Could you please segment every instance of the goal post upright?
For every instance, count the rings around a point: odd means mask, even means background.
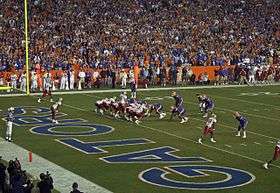
[[[24,0],[24,24],[25,40],[25,57],[26,73],[26,94],[29,95],[30,95],[29,80],[29,46],[28,29],[28,0]]]

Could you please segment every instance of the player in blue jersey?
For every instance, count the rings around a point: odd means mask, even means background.
[[[171,121],[175,115],[176,116],[177,115],[181,120],[180,124],[181,123],[184,123],[188,121],[187,113],[184,107],[182,105],[178,107],[176,107],[172,106],[171,109],[171,119],[170,117]]]
[[[177,108],[181,106],[183,106],[183,98],[180,96],[174,91],[172,91],[171,95],[175,100],[175,107]]]
[[[205,106],[204,101],[203,103],[204,97],[205,95],[200,94],[196,94],[198,100],[198,104],[200,112],[203,113],[204,111]]]
[[[14,113],[14,108],[12,107],[11,106],[8,110],[8,111],[6,119],[7,124],[6,133],[6,137],[5,139],[10,142],[12,141],[12,129],[14,118],[15,120]]]
[[[236,136],[241,136],[241,129],[243,133],[243,134],[242,138],[246,138],[246,129],[248,122],[248,120],[238,112],[235,112],[234,115],[235,118],[239,123],[237,134]]]
[[[179,118],[181,118],[181,122],[179,123],[184,123],[188,121],[187,113],[184,107],[183,100],[184,99],[180,96],[174,91],[172,91],[171,95],[175,100],[175,106],[172,106],[171,109],[171,118],[169,119],[174,119],[172,118],[176,115],[178,115]]]
[[[203,117],[205,118],[208,117],[208,113],[212,113],[214,108],[214,102],[210,97],[206,96],[204,96],[203,101],[203,105],[202,105],[204,109],[204,113]]]
[[[131,98],[136,98],[137,86],[135,80],[133,80],[130,84],[131,94]]]
[[[149,115],[154,111],[159,115],[159,119],[163,119],[166,115],[167,114],[163,112],[163,106],[159,103],[156,103],[149,105],[149,110],[148,115]]]

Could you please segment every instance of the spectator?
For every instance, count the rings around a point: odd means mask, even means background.
[[[7,188],[6,179],[7,178],[6,171],[6,167],[2,162],[2,157],[0,157],[0,192],[4,193],[5,191],[6,193],[6,186]]]
[[[39,193],[51,193],[53,188],[54,188],[53,185],[53,180],[49,174],[47,173],[48,174],[41,173],[40,176],[40,180],[37,184],[37,186],[39,189]]]
[[[78,185],[75,181],[72,186],[72,190],[73,189],[70,193],[84,193],[78,190]]]

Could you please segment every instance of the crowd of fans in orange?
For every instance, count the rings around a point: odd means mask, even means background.
[[[192,66],[223,66],[219,73],[215,73],[220,76],[226,76],[226,80],[239,82],[245,71],[248,80],[252,72],[257,80],[264,81],[268,79],[279,81],[280,46],[280,2],[276,0],[233,1],[213,0],[209,1],[191,0],[157,0],[153,1],[145,0],[121,1],[83,0],[29,0],[29,13],[30,61],[31,69],[37,76],[39,88],[43,83],[46,72],[51,72],[54,83],[60,85],[63,73],[70,83],[71,71],[74,71],[75,86],[80,79],[79,72],[85,72],[84,79],[94,85],[108,84],[114,86],[117,82],[122,83],[123,75],[129,79],[136,76],[144,83],[150,82],[164,85],[168,82],[174,84],[181,82],[203,82],[210,76],[208,71],[199,74],[193,73]],[[25,65],[23,11],[23,1],[14,1],[0,0],[0,72],[0,83],[11,82],[11,75],[16,72],[18,84],[25,79],[21,75]],[[234,70],[226,70],[230,64]],[[127,76],[123,74],[123,69],[127,72]],[[133,75],[126,69],[132,69]]]

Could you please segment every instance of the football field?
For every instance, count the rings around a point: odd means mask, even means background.
[[[280,138],[280,86],[258,86],[250,87],[181,89],[176,92],[183,97],[190,120],[182,125],[177,117],[170,121],[170,107],[174,105],[174,99],[170,96],[171,90],[155,90],[138,92],[138,98],[151,103],[161,103],[168,115],[160,121],[156,114],[144,119],[139,125],[125,120],[113,118],[108,112],[103,116],[94,112],[94,101],[107,97],[118,97],[120,93],[107,91],[102,93],[77,93],[69,95],[54,95],[55,100],[63,96],[63,103],[59,116],[59,125],[51,124],[49,110],[51,103],[47,101],[38,104],[35,96],[1,97],[0,109],[3,111],[2,116],[8,107],[12,106],[16,108],[16,118],[13,133],[14,143],[96,184],[116,193],[170,193],[193,192],[206,192],[206,191],[226,193],[253,193],[260,192],[265,193],[278,192],[280,185],[280,160],[276,161],[266,171],[261,165],[272,158],[277,140]],[[216,143],[212,143],[209,138],[205,138],[203,145],[196,143],[203,131],[205,120],[199,111],[196,93],[204,93],[211,97],[215,103],[214,111],[218,120],[215,132]],[[233,116],[234,111],[238,111],[248,119],[247,138],[243,139],[235,136],[238,123]],[[1,120],[1,128],[5,128],[5,122]],[[5,129],[2,129],[2,136],[5,136]],[[61,183],[54,179],[55,183]]]

